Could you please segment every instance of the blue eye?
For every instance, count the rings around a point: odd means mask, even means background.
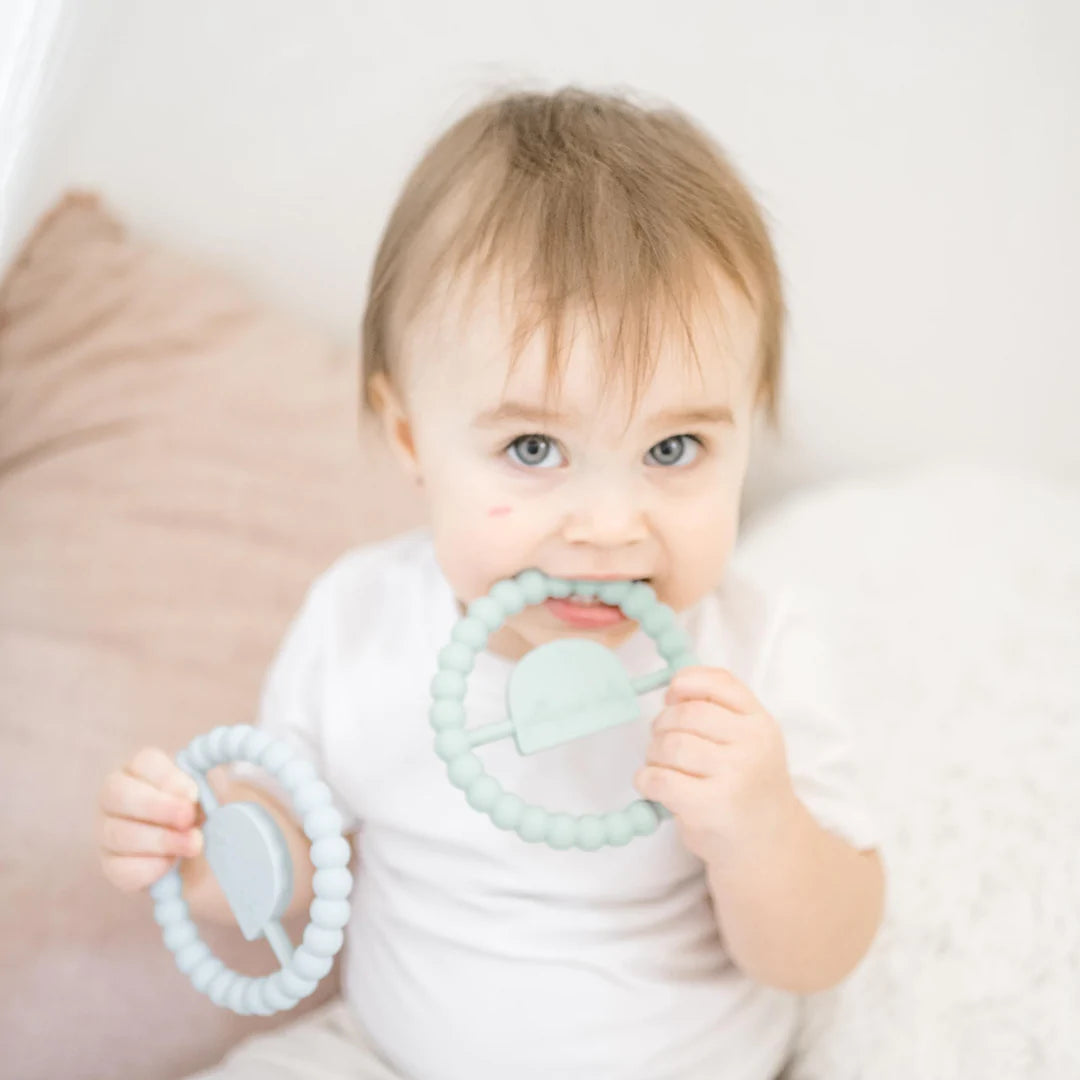
[[[662,466],[687,465],[696,460],[697,455],[702,446],[701,440],[694,435],[680,434],[663,439],[652,447],[648,453],[654,463]],[[692,451],[691,456],[686,456],[687,448]]]
[[[537,434],[530,434],[521,436],[512,441],[506,449],[519,464],[529,467],[549,468],[554,467],[562,463],[561,456],[554,441],[546,436]],[[549,451],[554,451],[559,455],[559,460],[547,460],[549,456]]]

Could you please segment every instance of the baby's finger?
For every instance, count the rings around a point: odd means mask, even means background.
[[[677,730],[664,732],[651,740],[647,753],[647,764],[663,767],[696,777],[708,777],[717,775],[724,767],[727,762],[725,747],[699,735]]]
[[[136,892],[147,888],[161,878],[172,867],[173,859],[153,856],[129,856],[106,854],[102,859],[102,869],[107,880],[115,886],[125,892]]]
[[[748,729],[748,725],[754,722],[754,718],[738,713],[709,701],[689,700],[666,706],[654,719],[652,729],[654,738],[667,731],[680,730],[695,734],[719,744],[737,743]]]
[[[100,825],[100,839],[102,848],[109,853],[119,855],[195,856],[202,849],[201,831],[192,829],[183,832],[121,817],[103,816]]]
[[[100,805],[105,814],[181,829],[189,828],[196,823],[198,816],[198,805],[183,796],[171,794],[125,772],[115,771],[107,776],[101,791]]]
[[[681,701],[696,699],[710,701],[738,713],[751,714],[761,711],[761,706],[756,697],[740,679],[727,669],[696,666],[681,669],[673,676],[665,696],[665,704],[675,704]]]
[[[194,801],[198,798],[198,788],[193,778],[183,771],[170,756],[157,747],[147,747],[138,751],[127,766],[127,770],[130,774],[146,781],[154,786],[178,796]]]
[[[677,816],[697,811],[708,798],[709,789],[706,780],[660,766],[646,765],[634,775],[634,786],[644,798],[662,803],[669,810]]]

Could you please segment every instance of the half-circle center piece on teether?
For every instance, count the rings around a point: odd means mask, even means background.
[[[286,841],[279,827],[267,810],[258,803],[238,801],[219,806],[208,817],[203,828],[206,858],[246,939],[253,940],[261,934],[268,923],[280,918],[286,911],[292,894],[292,869]]]
[[[637,719],[640,714],[640,704],[628,675],[616,654],[599,643],[588,639],[567,638],[553,641],[533,649],[520,660],[512,671],[507,690],[507,706],[518,751],[523,755],[539,752],[568,741]]]

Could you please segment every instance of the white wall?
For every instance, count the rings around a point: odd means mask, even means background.
[[[1073,313],[1080,280],[1079,6],[1071,0],[912,2],[859,11],[838,3],[546,2],[375,3],[352,0],[94,0],[81,9],[86,45],[57,97],[19,209],[23,228],[64,185],[99,187],[126,218],[154,235],[229,263],[274,299],[314,316],[351,340],[379,228],[405,173],[430,138],[483,92],[504,82],[634,87],[681,105],[705,122],[741,164],[772,218],[792,308],[786,441],[766,450],[753,481],[759,495],[808,479],[946,456],[1027,463],[1080,481],[1078,333]]]

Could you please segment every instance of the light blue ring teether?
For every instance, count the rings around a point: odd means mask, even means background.
[[[486,596],[474,600],[452,630],[450,641],[438,654],[438,670],[431,683],[430,723],[436,732],[435,753],[446,762],[451,784],[463,790],[471,807],[488,815],[497,828],[516,831],[523,840],[562,850],[574,847],[587,851],[626,844],[636,837],[651,834],[669,813],[659,802],[637,799],[621,810],[576,816],[525,803],[519,796],[504,791],[498,781],[486,772],[474,748],[512,736],[519,752],[527,755],[637,717],[636,695],[667,684],[678,669],[696,664],[686,633],[677,625],[674,611],[658,600],[652,588],[644,582],[561,579],[531,569],[496,583]],[[507,693],[509,719],[467,730],[464,703],[467,676],[490,634],[501,626],[509,615],[551,597],[566,597],[572,594],[593,597],[617,606],[655,641],[667,667],[631,681],[612,651],[589,639],[562,638],[526,653],[513,671]]]
[[[246,976],[229,968],[202,942],[183,897],[178,864],[150,888],[155,919],[163,928],[165,943],[193,985],[219,1005],[240,1014],[271,1015],[291,1008],[314,991],[343,944],[352,882],[349,845],[342,834],[343,818],[331,805],[332,793],[309,762],[297,757],[288,745],[248,725],[222,726],[196,738],[177,755],[177,764],[196,780],[207,817],[203,827],[205,854],[247,941],[264,935],[282,966],[275,974],[258,977]],[[272,816],[256,802],[234,802],[219,806],[205,775],[208,768],[236,761],[245,761],[262,767],[277,778],[289,794],[311,844],[314,898],[301,945],[295,950],[279,920],[286,910],[292,893],[291,863],[286,842]]]

